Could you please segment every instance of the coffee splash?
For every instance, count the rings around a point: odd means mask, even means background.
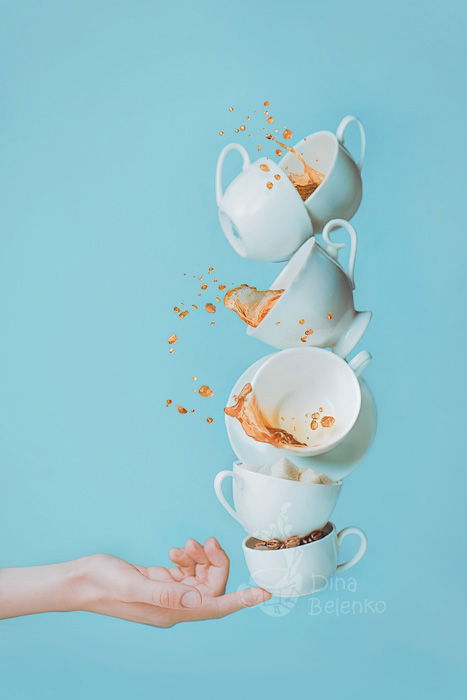
[[[244,284],[228,291],[224,298],[224,305],[235,312],[246,323],[255,328],[259,325],[282,295],[285,290],[267,290],[263,291],[259,290],[255,287]]]
[[[250,437],[259,442],[270,444],[276,448],[289,447],[307,447],[307,444],[299,442],[292,434],[278,427],[271,426],[262,412],[259,406],[251,384],[246,383],[239,395],[235,397],[235,404],[224,409],[225,414],[238,420],[242,426],[245,433]]]
[[[309,197],[325,179],[325,175],[319,171],[311,167],[299,153],[292,147],[278,140],[271,134],[267,134],[266,138],[273,141],[283,148],[287,150],[294,155],[301,163],[304,169],[303,173],[289,173],[288,177],[304,202]],[[291,138],[292,132],[286,130],[283,135],[286,138]],[[290,132],[290,137],[288,135]]]

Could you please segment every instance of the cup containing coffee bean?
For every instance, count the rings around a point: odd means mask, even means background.
[[[302,537],[290,536],[284,539],[274,538],[267,540],[258,539],[250,535],[244,539],[242,546],[247,566],[254,581],[274,595],[289,597],[309,595],[325,588],[330,577],[337,572],[343,572],[358,563],[365,554],[367,546],[367,538],[361,529],[354,527],[346,527],[337,533],[334,523],[329,523],[317,530],[312,531]],[[346,562],[338,563],[339,550],[345,537],[357,535],[360,541],[358,549],[354,556]]]

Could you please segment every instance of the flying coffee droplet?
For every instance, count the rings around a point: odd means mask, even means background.
[[[299,322],[299,324],[303,325],[305,322],[305,320],[304,319],[300,319]]]
[[[207,423],[211,423],[213,422],[213,418],[211,417],[207,417],[206,420]]]
[[[274,177],[276,180],[280,180],[281,178],[280,174],[275,174]]]
[[[291,139],[293,135],[293,132],[290,130],[286,128],[283,132],[283,138],[287,139]]]
[[[219,135],[224,136],[225,134],[225,132],[223,131],[219,131]]]
[[[214,304],[210,303],[206,303],[205,308],[206,312],[210,313],[214,313],[216,312],[216,308]]]
[[[169,344],[173,344],[177,342],[178,338],[179,337],[175,334],[171,334],[173,335],[170,335],[167,341]]]
[[[222,291],[222,290],[226,289],[226,285],[224,284],[219,284],[218,288]]]
[[[281,156],[283,155],[283,151],[280,149],[276,149],[275,154],[276,152],[276,155],[280,157]]]
[[[272,134],[268,133],[269,134],[265,134],[265,137],[270,140],[273,140],[273,138]]]
[[[305,335],[310,335],[314,333],[313,329],[308,329],[305,331]]]
[[[186,310],[180,313],[179,314],[179,318],[183,318],[182,319],[186,317],[189,313],[189,312],[190,311]]]
[[[263,104],[265,105],[263,106],[268,106],[270,105],[270,101],[266,100]]]
[[[303,342],[307,342],[307,338],[308,340],[307,336],[303,336],[299,339]]]
[[[177,406],[177,409],[180,414],[185,414],[189,411],[182,406]]]
[[[239,129],[235,128],[237,129],[234,129],[235,134],[236,133],[239,133]]]
[[[229,111],[232,112],[234,111],[234,107],[229,107]]]
[[[204,284],[202,284],[200,288],[203,290],[206,290],[208,286],[205,282]]]
[[[320,414],[318,412],[314,412],[311,417],[313,418],[311,419],[315,419],[315,420],[320,418]]]
[[[272,123],[274,122],[274,118],[272,116],[268,116],[266,120],[268,123]]]
[[[250,116],[246,116],[246,120],[250,120]]]
[[[214,395],[214,391],[207,385],[202,385],[198,390],[199,395],[200,395],[207,398],[211,397]]]
[[[173,309],[174,312],[178,313],[180,312],[180,308],[178,306],[174,306]]]
[[[318,422],[316,420],[312,420],[311,425],[311,429],[313,430],[317,430],[318,428]]]
[[[245,131],[245,127],[246,129],[245,125],[241,125],[240,127],[240,131]]]
[[[167,399],[166,402],[166,407],[167,407],[172,404],[172,400],[171,399]]]
[[[266,186],[268,189],[272,189],[273,185],[273,183],[272,182],[268,182],[267,181]]]
[[[327,316],[328,320],[331,320],[333,318],[333,314],[332,313],[328,313]]]
[[[261,164],[260,165],[260,169],[266,172],[269,172],[270,170],[270,169],[268,165],[264,163],[263,163]]]
[[[327,428],[331,427],[334,423],[335,422],[335,418],[331,416],[323,416],[321,419],[321,425],[326,428]]]

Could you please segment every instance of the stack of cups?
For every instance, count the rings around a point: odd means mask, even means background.
[[[287,174],[303,172],[303,165],[291,151],[277,164],[266,157],[251,163],[246,150],[240,144],[228,144],[219,155],[216,176],[216,195],[221,226],[233,249],[244,258],[268,261],[288,261],[269,287],[282,293],[257,327],[248,327],[248,334],[280,351],[259,360],[243,374],[230,395],[233,402],[246,382],[269,426],[276,426],[295,440],[273,445],[254,434],[231,415],[225,416],[229,439],[238,458],[231,471],[222,471],[215,477],[215,493],[226,510],[248,533],[242,544],[248,569],[256,583],[277,595],[290,597],[310,594],[326,587],[329,577],[356,564],[366,551],[366,537],[360,529],[351,527],[337,532],[330,518],[343,484],[341,480],[329,478],[320,460],[322,474],[316,471],[316,458],[351,440],[362,408],[362,387],[358,377],[372,358],[365,350],[346,360],[364,333],[372,316],[369,311],[355,311],[353,296],[357,233],[348,221],[358,209],[362,195],[361,171],[365,152],[365,133],[360,120],[348,115],[341,122],[335,134],[327,131],[315,132],[294,146],[305,162],[325,175],[322,182],[307,199],[303,200]],[[242,171],[223,192],[222,169],[227,153],[237,149],[243,158]],[[344,130],[354,121],[360,132],[360,155],[356,161],[344,146]],[[339,548],[343,538],[351,533],[360,536],[359,549],[350,561],[338,563]],[[331,241],[331,232],[343,228],[349,236],[348,262],[345,267],[339,262],[339,254],[346,244]],[[232,477],[234,509],[222,493],[223,480]],[[325,426],[325,416],[331,416],[332,426]],[[319,244],[316,235],[321,234],[322,240]]]

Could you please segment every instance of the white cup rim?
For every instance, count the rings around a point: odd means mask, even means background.
[[[233,467],[262,478],[266,480],[279,481],[284,482],[293,488],[297,487],[302,489],[308,487],[314,488],[319,487],[329,488],[330,487],[342,486],[342,480],[334,481],[332,483],[324,484],[307,483],[286,479],[268,474],[264,474],[247,468],[241,460],[235,460],[233,463]]]
[[[251,547],[248,547],[246,543],[250,538],[259,539],[250,534],[247,535],[242,541],[242,549],[245,551],[257,552],[261,554],[274,554],[276,555],[280,553],[289,552],[296,550],[301,550],[307,548],[324,541],[334,534],[336,536],[336,528],[335,524],[330,520],[332,526],[332,530],[327,534],[323,537],[318,540],[313,541],[306,544],[300,545],[296,547],[291,548],[287,548],[272,550],[257,550]]]

